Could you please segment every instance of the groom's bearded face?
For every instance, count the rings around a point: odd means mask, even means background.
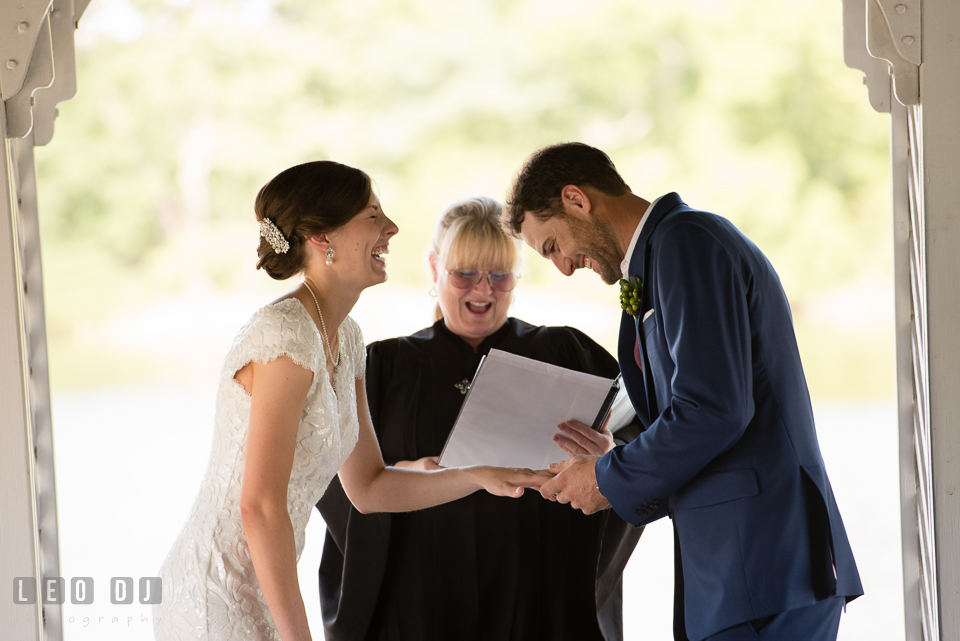
[[[620,265],[623,259],[619,252],[611,231],[605,223],[599,221],[595,222],[586,222],[567,214],[562,220],[567,226],[574,243],[573,252],[589,257],[593,270],[597,272],[603,282],[609,285],[615,284],[622,276]]]

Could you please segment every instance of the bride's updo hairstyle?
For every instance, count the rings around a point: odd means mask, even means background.
[[[284,280],[305,271],[307,258],[307,238],[332,231],[344,225],[367,206],[372,192],[371,178],[362,170],[332,161],[314,161],[291,167],[271,179],[258,193],[254,204],[257,221],[269,218],[289,243],[289,251],[278,254],[265,237],[259,239],[257,269],[264,269],[272,279]]]
[[[519,267],[518,241],[507,236],[501,229],[499,221],[503,205],[495,199],[481,196],[458,201],[448,206],[439,219],[427,255],[434,257],[438,273],[448,269],[476,269],[514,271]],[[436,320],[443,318],[441,310],[437,304],[435,315]]]

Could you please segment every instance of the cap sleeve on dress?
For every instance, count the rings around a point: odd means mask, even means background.
[[[225,367],[233,374],[249,362],[254,361],[264,363],[269,362],[283,355],[289,356],[295,363],[311,371],[316,371],[319,345],[317,331],[313,322],[300,302],[296,299],[286,299],[276,304],[266,306],[257,311],[241,330],[230,350]]]
[[[364,342],[362,332],[358,324],[348,315],[346,319],[345,337],[348,343],[350,356],[353,362],[354,370],[354,378],[359,379],[364,378],[366,362],[366,351]]]

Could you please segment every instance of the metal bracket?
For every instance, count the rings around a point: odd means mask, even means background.
[[[7,133],[8,138],[21,138],[27,136],[33,128],[33,119],[34,93],[37,89],[50,87],[54,80],[54,63],[49,16],[43,18],[34,50],[24,79],[20,91],[6,101]]]
[[[920,101],[919,67],[922,61],[921,52],[921,0],[866,0],[866,15],[867,49],[873,57],[887,61],[891,67],[896,98],[902,105],[919,105]]]
[[[28,70],[29,63],[41,32],[40,27],[51,7],[53,0],[0,0],[0,99],[6,101],[18,93],[23,86]]]

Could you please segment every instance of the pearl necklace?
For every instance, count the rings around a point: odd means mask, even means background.
[[[321,310],[316,296],[305,280],[303,285],[307,288],[315,302],[316,307],[321,325],[321,332],[330,358],[333,359],[333,354],[331,346],[329,342],[328,336]],[[336,374],[339,364],[339,358],[340,354],[338,345],[338,350],[334,364],[334,373]]]

